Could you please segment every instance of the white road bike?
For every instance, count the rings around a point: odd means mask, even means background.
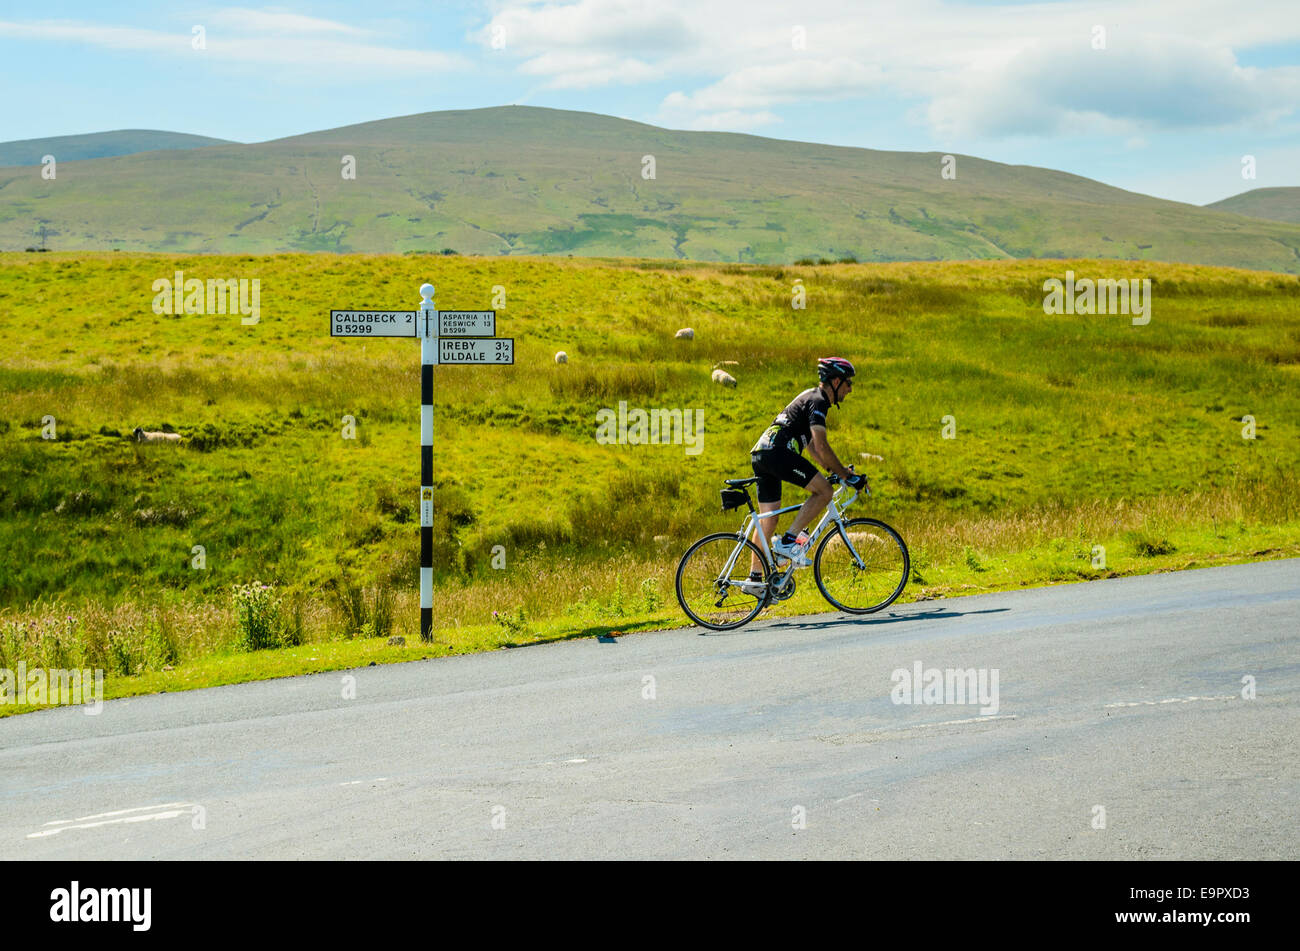
[[[683,554],[676,573],[676,595],[683,610],[694,623],[711,630],[728,630],[742,627],[773,602],[786,600],[795,593],[794,563],[786,561],[779,568],[765,532],[757,531],[761,547],[751,539],[760,517],[747,490],[758,478],[724,480],[729,488],[720,490],[724,512],[745,505],[749,512],[736,533],[718,532],[699,539]],[[867,490],[853,491],[832,473],[826,476],[836,489],[818,525],[809,533],[808,550],[817,545],[812,564],[814,579],[824,598],[837,609],[854,614],[869,614],[887,607],[899,597],[909,577],[910,561],[907,546],[897,531],[877,518],[845,518],[844,513]],[[750,581],[751,554],[758,554],[765,580]],[[764,519],[796,511],[803,505],[795,505],[764,514]]]

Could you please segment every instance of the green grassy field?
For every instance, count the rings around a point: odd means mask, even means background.
[[[831,419],[831,444],[872,477],[871,512],[898,526],[914,551],[914,575],[904,599],[1299,554],[1300,278],[1263,272],[1096,260],[757,267],[655,261],[401,256],[182,256],[103,254],[0,255],[0,434],[0,661],[106,667],[110,696],[683,623],[671,589],[679,553],[697,536],[739,523],[717,509],[720,479],[748,474],[748,448],[783,403],[812,382],[815,358],[837,352],[858,363],[862,383]],[[436,645],[417,644],[418,344],[411,340],[340,340],[327,337],[330,306],[414,308],[422,281],[435,282],[443,307],[487,309],[499,287],[498,334],[516,338],[516,366],[436,371]],[[1152,279],[1152,318],[1044,315],[1042,282],[1070,268],[1079,276]],[[261,322],[245,327],[236,315],[154,315],[152,283],[179,270],[199,279],[233,277],[261,281]],[[595,414],[623,400],[633,407],[702,410],[706,429],[698,456],[677,445],[598,445]],[[274,635],[290,648],[241,654],[232,585],[265,581],[283,601]],[[181,432],[182,445],[139,445],[127,438],[135,426]],[[825,610],[810,577],[784,612]],[[710,367],[730,359],[738,387],[712,385]],[[790,308],[795,279],[807,289],[807,309]],[[343,439],[344,416],[356,418],[356,439]],[[192,568],[196,544],[206,549],[206,567]],[[954,417],[956,438],[942,438],[945,415]],[[694,327],[695,341],[672,339],[681,326]],[[407,647],[387,647],[384,634],[403,635]],[[1254,439],[1242,438],[1245,415],[1254,417]],[[505,568],[492,567],[494,545],[503,548]]]
[[[34,167],[0,169],[0,249],[17,250],[40,244],[37,234],[45,226],[48,248],[168,252],[272,253],[288,251],[437,252],[447,249],[481,255],[620,256],[782,264],[813,258],[901,261],[1091,257],[1214,264],[1294,273],[1300,270],[1300,225],[1152,198],[1067,173],[956,155],[955,177],[944,177],[944,155],[838,147],[729,133],[675,131],[596,114],[527,107],[505,107],[404,116],[250,145],[241,144],[62,162],[55,180],[44,180]],[[347,156],[355,161],[355,177],[345,177]],[[653,178],[642,160],[654,157]]]

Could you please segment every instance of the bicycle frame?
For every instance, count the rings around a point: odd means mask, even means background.
[[[754,531],[759,528],[761,519],[778,517],[783,514],[800,510],[806,502],[764,513],[751,508],[736,536],[742,541],[735,549],[722,570],[721,577],[728,578],[735,566],[735,562],[745,547],[743,541],[756,533],[760,540],[760,548],[766,561],[775,567],[775,560],[765,531]],[[841,485],[834,493],[821,519],[810,532],[807,548],[811,549],[830,523],[840,524],[844,511],[856,501],[861,492],[855,492],[845,501],[840,494],[846,489]],[[842,536],[859,569],[865,568],[865,564],[853,546],[847,532],[842,532]],[[778,588],[782,587],[797,566],[791,560],[783,573],[778,576]]]

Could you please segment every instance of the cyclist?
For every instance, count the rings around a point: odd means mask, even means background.
[[[782,480],[810,491],[810,497],[798,512],[790,529],[781,536],[771,535],[773,554],[800,567],[811,565],[806,553],[807,536],[800,533],[822,513],[832,497],[833,490],[826,478],[801,456],[803,449],[809,446],[812,457],[824,467],[842,478],[850,487],[857,489],[866,484],[866,478],[845,467],[827,442],[826,415],[833,403],[837,407],[852,390],[855,369],[848,360],[836,356],[819,359],[817,367],[819,385],[801,393],[785,407],[751,449],[751,468],[758,477],[757,492],[760,514],[781,508]],[[763,572],[759,557],[755,553],[751,560],[750,581],[763,581]],[[776,520],[775,516],[761,519],[757,531],[774,533]]]

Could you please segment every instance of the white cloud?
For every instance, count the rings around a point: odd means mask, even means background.
[[[929,123],[941,135],[951,137],[993,137],[1019,135],[1099,134],[1133,137],[1144,131],[1181,128],[1217,128],[1255,120],[1275,119],[1293,109],[1300,98],[1300,77],[1295,69],[1256,70],[1239,67],[1231,51],[1180,40],[1144,41],[1098,51],[1078,44],[1036,44],[1000,68],[969,72],[949,90],[938,90],[928,110]]]
[[[467,61],[461,55],[393,47],[329,35],[365,33],[331,21],[235,8],[216,11],[204,24],[206,49],[194,50],[190,29],[176,32],[119,27],[75,21],[0,22],[0,35],[24,39],[79,43],[110,49],[206,57],[219,62],[288,66],[335,67],[343,69],[365,68],[371,75],[437,73],[467,66]]]
[[[520,71],[526,74],[550,77],[549,88],[580,88],[644,82],[661,78],[662,74],[660,70],[634,58],[621,58],[610,54],[571,52],[559,52],[539,55],[521,64]]]
[[[674,92],[663,103],[665,111],[686,110],[701,111],[760,108],[782,103],[842,98],[863,95],[881,87],[883,80],[882,69],[876,65],[866,65],[845,59],[835,59],[827,62],[802,59],[771,65],[751,66],[732,72],[716,83],[690,94]]]
[[[699,8],[678,3],[682,10],[673,10],[674,2],[643,3],[632,0],[580,0],[575,3],[508,3],[475,36],[484,46],[490,46],[494,37],[501,37],[506,47],[527,56],[544,51],[586,49],[595,53],[668,53],[691,47],[697,40]]]
[[[170,51],[174,52],[190,50],[190,34],[172,34],[149,30],[108,26],[70,21],[41,21],[26,23],[0,21],[0,35],[26,39],[79,42],[111,49],[123,49],[161,52]]]
[[[262,33],[314,33],[318,32],[360,35],[370,32],[340,22],[285,12],[274,9],[261,10],[239,7],[220,8],[212,13],[199,16],[201,22],[244,32],[254,31]]]
[[[495,66],[504,62],[535,83],[531,88],[583,90],[662,83],[671,76],[655,120],[682,128],[753,127],[778,122],[781,109],[798,103],[887,96],[956,148],[971,140],[1084,133],[1136,139],[1168,129],[1247,128],[1294,114],[1300,99],[1300,68],[1242,68],[1237,60],[1246,49],[1300,42],[1298,0],[1072,0],[996,4],[935,0],[803,0],[795,6],[784,0],[490,0],[486,23],[469,35]],[[394,46],[403,39],[281,7],[224,6],[195,18],[207,26],[207,55],[212,61],[320,69],[332,65],[371,76],[427,74],[473,68],[469,56]],[[175,33],[62,20],[0,23],[0,35],[174,55],[193,55],[187,21],[178,19]],[[1107,49],[1091,49],[1092,29],[1105,26]],[[796,26],[805,43],[791,43]]]
[[[499,0],[489,23],[473,36],[488,46],[496,29],[523,72],[545,76],[548,87],[583,88],[674,79],[683,84],[663,100],[657,120],[689,128],[731,113],[757,115],[782,105],[879,94],[924,106],[917,112],[934,132],[947,135],[998,137],[1078,131],[1133,137],[1163,128],[1215,128],[1287,114],[1297,100],[1295,82],[1286,69],[1242,69],[1234,55],[1244,49],[1300,41],[1296,0],[1074,0],[979,5],[948,0],[912,0],[906,5],[876,0],[732,0],[575,0]],[[1092,50],[1093,26],[1105,26],[1107,50]],[[796,26],[806,39],[801,50],[791,40]]]

